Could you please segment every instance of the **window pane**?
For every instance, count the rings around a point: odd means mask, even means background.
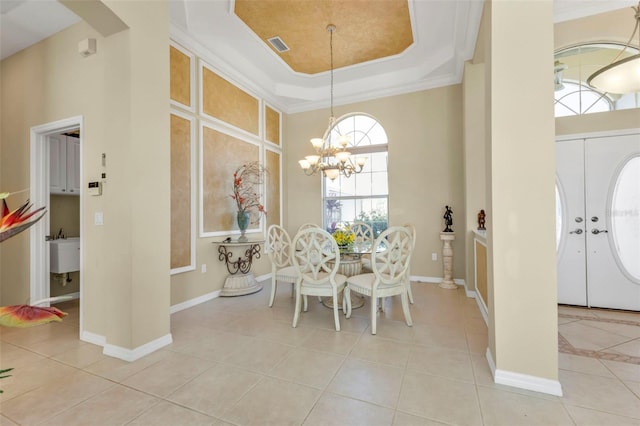
[[[369,133],[369,137],[371,141],[372,144],[387,144],[387,138],[386,134],[384,130],[380,124],[377,124]]]
[[[375,172],[382,171],[386,171],[387,169],[387,153],[374,153],[376,154],[372,154],[370,159],[371,161],[371,171]]]
[[[372,188],[371,174],[367,173],[361,173],[355,175],[355,182],[357,190],[357,196],[369,196],[373,195]]]
[[[627,273],[636,280],[640,280],[640,236],[640,157],[634,157],[626,163],[620,172],[617,179],[612,200],[611,212],[612,232],[617,256]]]
[[[353,177],[349,178],[345,178],[344,176],[340,176],[340,181],[341,189],[340,194],[342,197],[347,196],[352,196],[356,195],[356,181]]]
[[[372,173],[372,194],[377,195],[384,194],[388,194],[388,190],[387,173],[385,172],[379,172],[377,173]]]

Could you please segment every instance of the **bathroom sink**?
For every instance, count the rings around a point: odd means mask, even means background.
[[[50,273],[66,273],[80,270],[80,237],[71,237],[71,238],[51,240],[50,242]]]

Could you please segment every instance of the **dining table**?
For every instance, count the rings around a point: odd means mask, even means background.
[[[372,243],[361,243],[359,244],[351,244],[345,247],[340,247],[340,261],[338,269],[338,273],[349,277],[357,275],[362,273],[362,256],[370,255],[372,248]],[[357,294],[351,294],[350,296],[352,309],[356,309],[364,306],[365,301],[365,297]],[[322,297],[322,304],[328,308],[333,308],[333,297]],[[338,307],[342,310],[342,296],[343,292],[341,291],[338,295]]]

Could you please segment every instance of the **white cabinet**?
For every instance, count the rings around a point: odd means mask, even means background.
[[[50,154],[50,193],[55,194],[76,195],[80,195],[80,149],[79,138],[61,135],[56,135],[49,138]]]

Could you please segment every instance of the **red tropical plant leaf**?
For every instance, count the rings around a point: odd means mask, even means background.
[[[42,307],[26,305],[15,305],[0,307],[0,326],[13,327],[28,327],[48,323],[54,321],[60,322],[67,313],[63,312],[57,308],[53,307]]]
[[[5,199],[2,199],[2,215],[0,218],[0,242],[1,242],[23,231],[33,225],[45,215],[44,206],[29,213],[26,212],[32,207],[28,199],[22,206],[11,212],[8,207]]]

